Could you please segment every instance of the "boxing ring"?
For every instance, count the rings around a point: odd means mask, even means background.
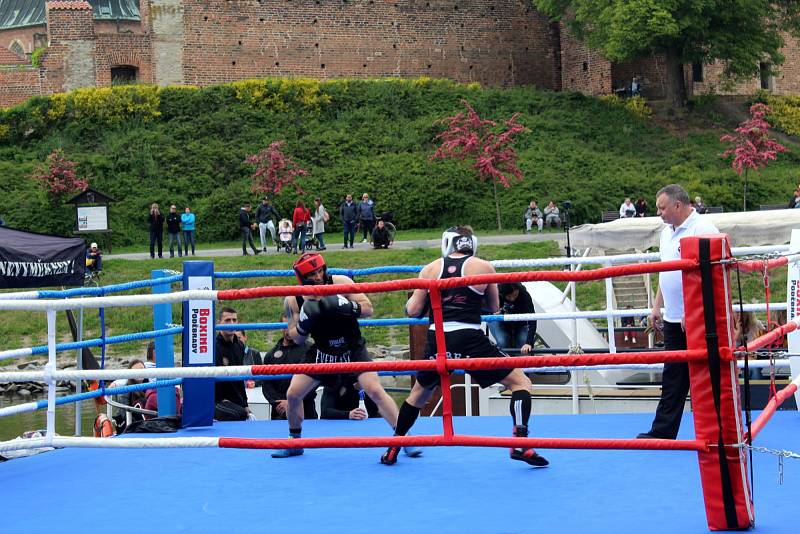
[[[601,531],[693,532],[749,528],[755,517],[749,470],[764,470],[771,457],[756,455],[754,464],[747,458],[756,437],[763,448],[792,456],[780,448],[800,437],[800,420],[795,413],[775,413],[781,402],[796,391],[799,378],[777,393],[747,431],[742,420],[736,359],[798,328],[798,318],[734,351],[732,339],[730,270],[734,267],[743,270],[772,269],[796,261],[796,255],[751,262],[733,260],[723,236],[682,240],[682,260],[601,268],[589,271],[537,271],[494,274],[443,280],[410,279],[325,286],[279,286],[232,290],[192,289],[174,293],[58,300],[37,298],[0,300],[0,310],[46,311],[48,319],[48,367],[42,372],[2,372],[2,382],[39,380],[49,384],[47,436],[0,443],[0,451],[54,446],[64,450],[0,464],[0,481],[13,491],[4,501],[3,525],[29,529],[25,521],[37,516],[30,502],[46,500],[53,522],[64,529],[95,517],[108,498],[129,502],[130,496],[153,492],[159,504],[144,517],[127,518],[120,531],[161,523],[166,530],[327,531],[349,530],[402,532],[432,527],[448,532],[578,531],[593,526]],[[396,291],[418,288],[430,291],[438,348],[436,360],[357,363],[216,367],[203,366],[128,370],[60,371],[55,368],[55,314],[58,310],[196,302],[217,302],[298,295]],[[390,437],[384,422],[308,421],[304,427],[309,437],[291,440],[291,446],[313,449],[307,456],[279,461],[251,449],[285,448],[286,422],[224,423],[183,429],[178,437],[121,437],[108,439],[55,436],[56,381],[146,377],[160,380],[141,387],[172,387],[181,379],[185,388],[194,380],[368,371],[434,370],[442,377],[443,417],[420,420],[413,436]],[[682,269],[687,313],[687,350],[452,360],[446,358],[439,291],[461,285],[542,280],[576,282]],[[694,409],[677,440],[637,440],[628,438],[646,427],[652,415],[602,416],[536,416],[531,423],[532,438],[511,438],[508,417],[453,418],[449,371],[520,367],[530,369],[650,364],[680,361],[689,362]],[[757,531],[781,531],[790,523],[796,477],[786,476],[780,491],[756,491],[757,501],[765,509]],[[546,471],[508,462],[506,454],[484,447],[556,449]],[[427,447],[421,459],[404,459],[393,468],[377,464],[380,451],[361,449],[409,445]],[[67,487],[81,500],[58,503],[59,488]],[[32,471],[48,481],[45,488],[24,480]],[[95,492],[104,474],[126,484],[102,482],[103,492]],[[797,474],[795,462],[784,466],[786,474]],[[508,504],[526,512],[509,514]],[[155,329],[149,337],[171,335]],[[699,471],[687,454],[699,459]],[[82,395],[111,394],[109,390]],[[128,510],[141,511],[140,503]]]

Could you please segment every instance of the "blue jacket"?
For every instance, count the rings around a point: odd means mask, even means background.
[[[196,217],[194,213],[182,213],[181,216],[181,220],[183,227],[183,231],[195,231],[195,223]]]

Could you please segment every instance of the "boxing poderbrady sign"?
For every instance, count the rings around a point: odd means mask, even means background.
[[[213,348],[214,340],[213,302],[209,300],[188,300],[188,327],[186,331],[188,338],[188,365],[209,365],[214,363],[214,352]],[[188,290],[204,290],[212,289],[212,276],[188,276]]]

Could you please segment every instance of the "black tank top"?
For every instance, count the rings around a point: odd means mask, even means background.
[[[338,317],[316,322],[308,335],[312,337],[317,348],[325,352],[335,353],[357,348],[362,345],[362,338],[358,321],[355,317],[348,317],[340,316]],[[296,301],[299,309],[301,309],[304,301],[303,297],[296,295]],[[325,280],[325,284],[333,284],[332,279],[329,274]]]
[[[481,324],[481,306],[483,299],[483,294],[479,293],[468,286],[463,286],[441,291],[443,318],[444,322],[455,322],[477,324]],[[448,256],[442,259],[442,270],[438,279],[456,278],[462,276],[463,266],[471,256],[464,256],[453,258]],[[433,323],[433,313],[431,309],[430,316],[431,325]]]

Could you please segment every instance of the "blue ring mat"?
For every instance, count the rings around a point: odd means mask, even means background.
[[[304,456],[273,460],[265,450],[205,449],[65,449],[0,463],[0,533],[83,532],[97,528],[114,532],[347,533],[539,533],[708,533],[696,456],[694,452],[563,450],[539,450],[552,464],[542,470],[508,459],[507,449],[444,447],[425,449],[422,458],[401,457],[394,467],[377,463],[382,449],[307,449]],[[784,485],[779,485],[776,456],[754,453],[756,533],[793,532],[800,486],[800,460],[785,459]],[[649,428],[653,414],[535,415],[530,423],[533,437],[631,437]],[[288,431],[286,421],[218,423],[208,428],[182,430],[180,436],[284,437]],[[757,440],[756,445],[796,451],[800,448],[800,413],[778,411]],[[306,421],[304,437],[390,434],[382,419],[363,421]],[[455,417],[456,433],[501,436],[510,435],[511,417]],[[441,434],[441,418],[419,418],[414,434]],[[680,438],[693,438],[692,414],[686,413]]]

